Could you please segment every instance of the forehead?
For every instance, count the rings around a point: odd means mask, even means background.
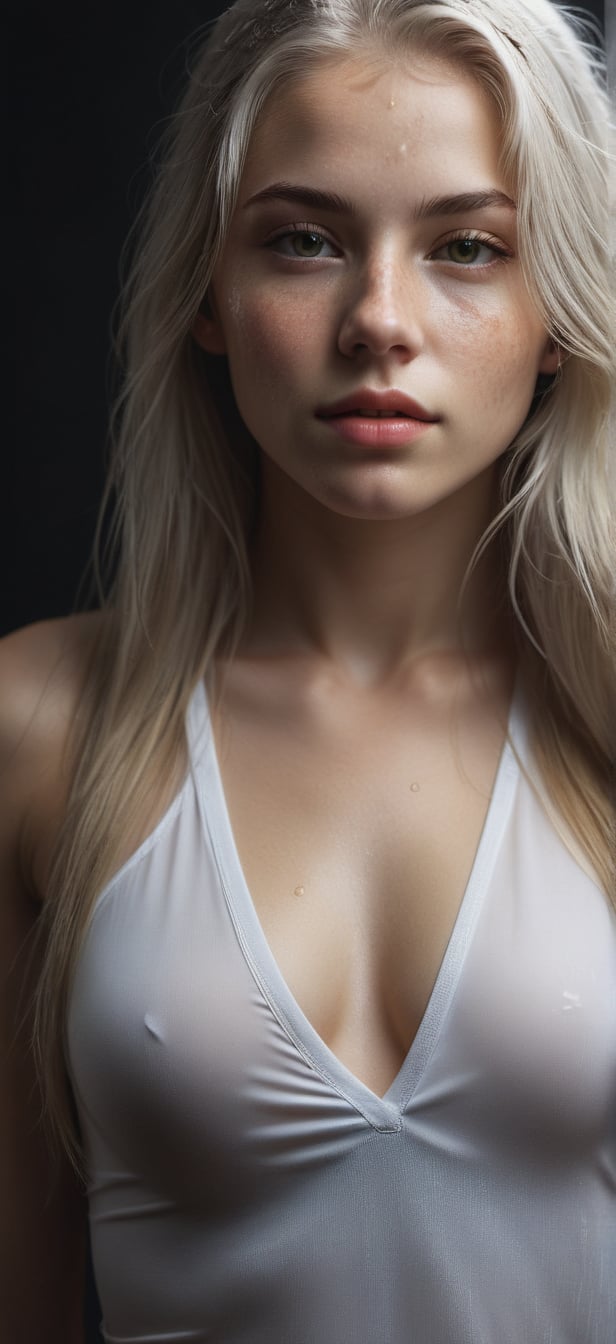
[[[500,130],[496,105],[478,82],[457,63],[415,52],[396,59],[379,54],[328,59],[305,75],[286,82],[269,96],[252,136],[244,174],[244,190],[257,190],[264,175],[299,178],[306,172],[338,170],[361,171],[362,167],[413,162],[413,172],[421,171],[437,178],[453,174],[468,186],[468,176],[490,179],[489,186],[499,174]]]

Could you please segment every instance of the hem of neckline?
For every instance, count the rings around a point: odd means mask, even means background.
[[[209,788],[198,788],[200,810],[216,864],[231,919],[248,967],[281,1028],[310,1067],[377,1131],[394,1133],[401,1128],[403,1113],[424,1074],[453,1001],[513,801],[514,786],[519,773],[517,750],[522,749],[522,691],[517,677],[511,699],[505,735],[489,803],[473,861],[472,867],[420,1026],[396,1076],[381,1098],[337,1058],[313,1027],[290,990],[269,946],[247,883],[236,846],[219,767],[205,684],[200,682],[199,703],[195,708],[208,739],[194,766],[207,770]],[[209,812],[216,808],[216,826],[211,825]]]

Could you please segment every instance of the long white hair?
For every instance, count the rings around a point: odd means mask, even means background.
[[[215,657],[232,658],[251,607],[250,537],[258,511],[258,454],[237,413],[224,361],[205,356],[190,334],[227,233],[253,127],[273,89],[329,59],[376,49],[400,62],[413,48],[459,62],[490,94],[502,133],[503,167],[517,195],[521,265],[538,310],[565,357],[555,381],[540,380],[529,416],[503,459],[501,507],[482,544],[505,547],[509,601],[517,633],[518,660],[531,704],[534,751],[556,819],[608,890],[610,883],[609,762],[610,578],[606,463],[610,398],[614,371],[608,235],[607,107],[600,56],[582,22],[544,0],[239,0],[209,28],[184,97],[164,137],[157,176],[136,228],[119,332],[124,379],[113,417],[113,464],[103,511],[114,511],[109,553],[113,577],[101,597],[107,612],[71,743],[73,787],[40,926],[46,954],[38,991],[34,1041],[51,1123],[77,1167],[81,1162],[63,1061],[64,1022],[72,971],[94,902],[153,793],[153,779],[169,778],[184,752],[186,707],[198,678],[211,676]]]

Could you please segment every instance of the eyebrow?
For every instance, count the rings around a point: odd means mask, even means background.
[[[300,205],[305,205],[339,214],[356,215],[356,209],[350,200],[336,193],[319,190],[311,187],[284,182],[276,182],[256,193],[245,202],[244,209],[256,204],[277,200],[281,200]],[[435,196],[421,200],[413,213],[416,219],[473,212],[492,207],[506,208],[515,211],[515,202],[502,191],[493,189],[485,191],[475,191],[449,195]]]

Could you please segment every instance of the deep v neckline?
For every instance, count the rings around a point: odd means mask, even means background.
[[[308,1064],[377,1130],[400,1130],[402,1113],[412,1097],[435,1046],[465,961],[511,808],[519,768],[516,756],[521,730],[521,688],[517,682],[510,706],[507,732],[499,760],[488,807],[469,876],[421,1022],[397,1073],[382,1097],[373,1091],[338,1058],[311,1024],[289,988],[270,947],[245,878],[234,837],[218,759],[205,687],[201,680],[196,689],[190,712],[205,729],[205,747],[199,766],[201,807],[229,913],[245,958],[277,1020]]]

